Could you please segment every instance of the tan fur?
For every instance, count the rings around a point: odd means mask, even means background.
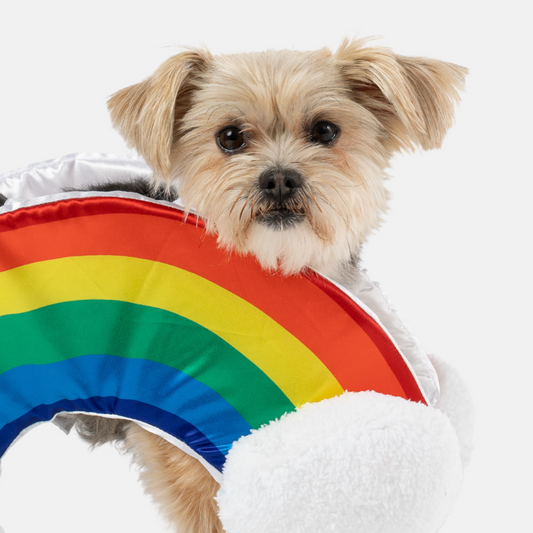
[[[175,56],[163,64],[150,79],[116,93],[109,102],[113,122],[129,143],[138,149],[162,180],[177,180],[181,200],[207,220],[208,230],[217,233],[220,245],[230,250],[254,254],[264,267],[288,274],[310,267],[343,281],[369,233],[378,226],[386,206],[385,171],[394,151],[420,146],[425,149],[438,147],[452,121],[454,104],[463,85],[465,69],[448,63],[420,58],[409,58],[396,55],[386,48],[365,46],[365,41],[345,41],[334,55],[326,49],[315,52],[280,51],[213,57],[206,51],[189,51]],[[306,215],[306,222],[286,231],[274,232],[257,223],[256,181],[259,174],[270,167],[288,167],[304,174],[306,185],[301,201],[291,208]],[[215,143],[216,133],[227,124],[239,125],[247,137],[247,150],[229,157]],[[318,119],[331,121],[340,126],[342,134],[330,149],[307,142],[306,129]]]
[[[110,100],[108,104],[113,124],[126,140],[146,159],[157,174],[164,176],[170,172],[168,155],[175,140],[175,122],[181,120],[188,105],[188,98],[195,75],[200,71],[210,57],[209,52],[191,51],[172,57],[160,66],[153,76],[142,82],[117,92]]]
[[[201,463],[162,438],[142,429],[134,423],[129,426],[125,444],[141,468],[140,478],[146,489],[158,503],[162,512],[171,523],[178,526],[180,533],[222,533],[223,529],[218,516],[218,508],[214,498],[219,488],[218,484],[201,464]]]
[[[454,104],[458,101],[466,69],[439,61],[399,56],[385,48],[367,46],[365,41],[344,41],[335,54],[326,49],[314,52],[275,51],[214,57],[204,50],[190,50],[169,59],[149,79],[118,92],[108,101],[113,123],[131,146],[135,147],[151,166],[158,180],[175,183],[183,202],[206,220],[208,231],[218,234],[218,244],[230,251],[254,254],[265,268],[288,274],[313,268],[345,284],[352,279],[359,252],[369,233],[378,226],[387,204],[386,172],[391,156],[400,149],[438,148],[453,119]],[[169,518],[196,533],[222,532],[213,498],[218,487],[199,463],[163,440],[133,425],[128,432],[127,441],[143,468],[142,477],[148,491],[156,498]],[[291,226],[274,229],[261,221],[270,208],[261,200],[264,192],[258,186],[259,177],[266,171],[282,168],[299,173],[303,184],[283,207],[303,220]],[[238,126],[245,136],[246,146],[236,153],[225,153],[216,142],[217,134],[226,126]],[[317,121],[330,121],[340,128],[338,136],[329,146],[310,141],[310,130]]]

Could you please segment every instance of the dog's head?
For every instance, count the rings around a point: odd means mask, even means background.
[[[429,59],[398,56],[383,47],[366,47],[363,41],[345,42],[335,54],[326,49],[314,52],[283,51],[217,56],[201,50],[186,51],[167,60],[149,79],[116,93],[109,102],[113,122],[128,143],[137,149],[161,180],[175,181],[182,201],[206,219],[208,230],[216,232],[222,246],[245,253],[253,253],[264,267],[295,274],[308,266],[340,280],[356,260],[363,241],[378,224],[386,205],[385,170],[393,152],[418,146],[424,149],[438,148],[452,122],[454,107],[467,70],[455,65]]]

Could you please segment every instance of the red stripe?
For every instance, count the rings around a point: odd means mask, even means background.
[[[206,228],[203,220],[191,214],[185,215],[182,211],[163,204],[127,198],[115,197],[84,197],[82,198],[70,198],[66,200],[47,203],[34,206],[20,208],[14,211],[5,213],[0,217],[0,233],[25,227],[45,223],[86,216],[121,213],[126,214],[138,214],[168,218],[188,223],[200,228]]]
[[[314,272],[309,272],[306,277],[327,294],[357,323],[364,326],[365,331],[372,340],[388,363],[401,383],[405,392],[410,400],[427,404],[427,403],[414,376],[395,346],[393,342],[383,331],[379,324],[360,307],[354,304],[353,300],[343,291]]]
[[[263,271],[252,256],[230,255],[218,248],[214,237],[196,229],[205,225],[193,215],[184,218],[183,211],[161,204],[114,197],[73,199],[21,209],[0,217],[0,271],[33,262],[69,256],[96,255],[116,255],[136,257],[170,264],[194,273],[219,285],[257,307],[303,342],[330,370],[344,389],[353,391],[372,390],[423,402],[422,395],[409,369],[384,331],[344,293],[318,275],[285,277]]]

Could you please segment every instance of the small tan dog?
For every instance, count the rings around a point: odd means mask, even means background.
[[[315,52],[275,51],[214,57],[205,50],[192,50],[171,57],[147,80],[118,92],[108,101],[113,123],[129,144],[145,158],[159,180],[174,185],[182,202],[206,220],[208,230],[217,234],[221,247],[255,255],[264,267],[292,275],[310,267],[347,286],[355,282],[360,249],[371,230],[376,228],[386,207],[385,171],[393,154],[402,149],[439,147],[453,120],[454,107],[467,70],[452,64],[428,59],[398,56],[385,48],[366,46],[365,41],[345,41],[334,54],[325,48]],[[85,416],[78,420],[78,432],[93,444],[120,439],[141,464],[144,483],[170,521],[188,532],[201,533],[223,532],[214,498],[219,486],[199,462],[172,445],[132,423]]]

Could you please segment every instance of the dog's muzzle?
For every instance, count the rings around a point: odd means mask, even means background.
[[[304,181],[301,175],[293,169],[275,168],[269,169],[261,174],[258,181],[259,188],[261,192],[261,198],[260,207],[256,214],[256,220],[278,230],[286,229],[303,220],[306,213],[302,203]]]

